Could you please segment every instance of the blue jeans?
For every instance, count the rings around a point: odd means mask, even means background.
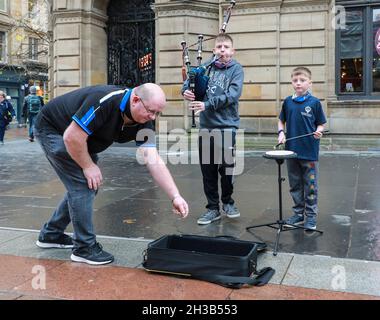
[[[29,138],[34,138],[34,132],[33,134],[34,128],[35,120],[38,114],[35,114],[29,113],[28,117],[29,123]]]
[[[59,134],[49,129],[35,129],[35,134],[47,158],[64,185],[67,191],[61,201],[58,205],[49,221],[45,223],[40,233],[40,238],[56,239],[62,234],[70,222],[72,222],[74,231],[73,236],[74,249],[78,249],[92,245],[97,241],[94,232],[92,219],[93,207],[96,191],[89,189],[86,179],[81,168],[69,155],[64,144],[62,135]],[[91,155],[94,162],[97,163],[97,154]]]
[[[311,161],[296,159],[287,159],[288,179],[289,177],[290,193],[294,203],[293,210],[294,214],[303,215],[316,218],[318,211],[317,200],[318,202],[318,185],[319,165],[318,161]]]
[[[6,127],[5,122],[4,122],[0,120],[0,142],[3,142],[4,138],[5,132]]]

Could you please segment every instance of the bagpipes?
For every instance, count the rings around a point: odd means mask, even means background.
[[[219,59],[215,54],[210,61],[202,65],[202,53],[203,43],[210,40],[215,39],[215,37],[211,37],[204,40],[203,35],[199,34],[197,42],[191,45],[187,46],[185,41],[181,41],[182,51],[182,58],[183,62],[182,69],[182,75],[183,81],[189,80],[189,90],[193,92],[195,96],[195,101],[202,101],[206,93],[208,85],[209,77],[206,73],[209,67]],[[220,33],[225,33],[232,11],[237,1],[231,0],[229,5],[225,12],[222,26],[220,29]],[[197,57],[198,67],[192,67],[189,56],[189,48],[198,45],[197,53]],[[193,109],[192,112],[192,127],[195,128],[196,127],[195,120],[195,114]]]

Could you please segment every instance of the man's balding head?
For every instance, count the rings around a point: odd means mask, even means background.
[[[161,88],[161,87],[153,83],[145,83],[135,88],[135,94],[139,96],[143,101],[148,103],[150,105],[154,105],[161,109],[162,107],[163,109],[166,104],[166,98],[165,94]]]
[[[139,123],[144,123],[150,120],[155,120],[158,114],[162,112],[166,104],[166,99],[165,94],[161,88],[161,87],[153,83],[145,83],[133,89],[133,93],[131,99],[131,113],[135,121]]]

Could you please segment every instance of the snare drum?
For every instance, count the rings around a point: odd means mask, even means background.
[[[273,151],[269,151],[264,154],[263,157],[270,159],[284,159],[293,158],[297,157],[297,154],[295,152],[287,150],[271,150]]]

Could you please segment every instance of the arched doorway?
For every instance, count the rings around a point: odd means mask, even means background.
[[[155,81],[155,63],[154,59],[155,43],[155,15],[150,6],[154,3],[154,0],[111,0],[107,10],[109,19],[107,24],[108,42],[108,83],[122,86],[133,87],[143,83]]]

